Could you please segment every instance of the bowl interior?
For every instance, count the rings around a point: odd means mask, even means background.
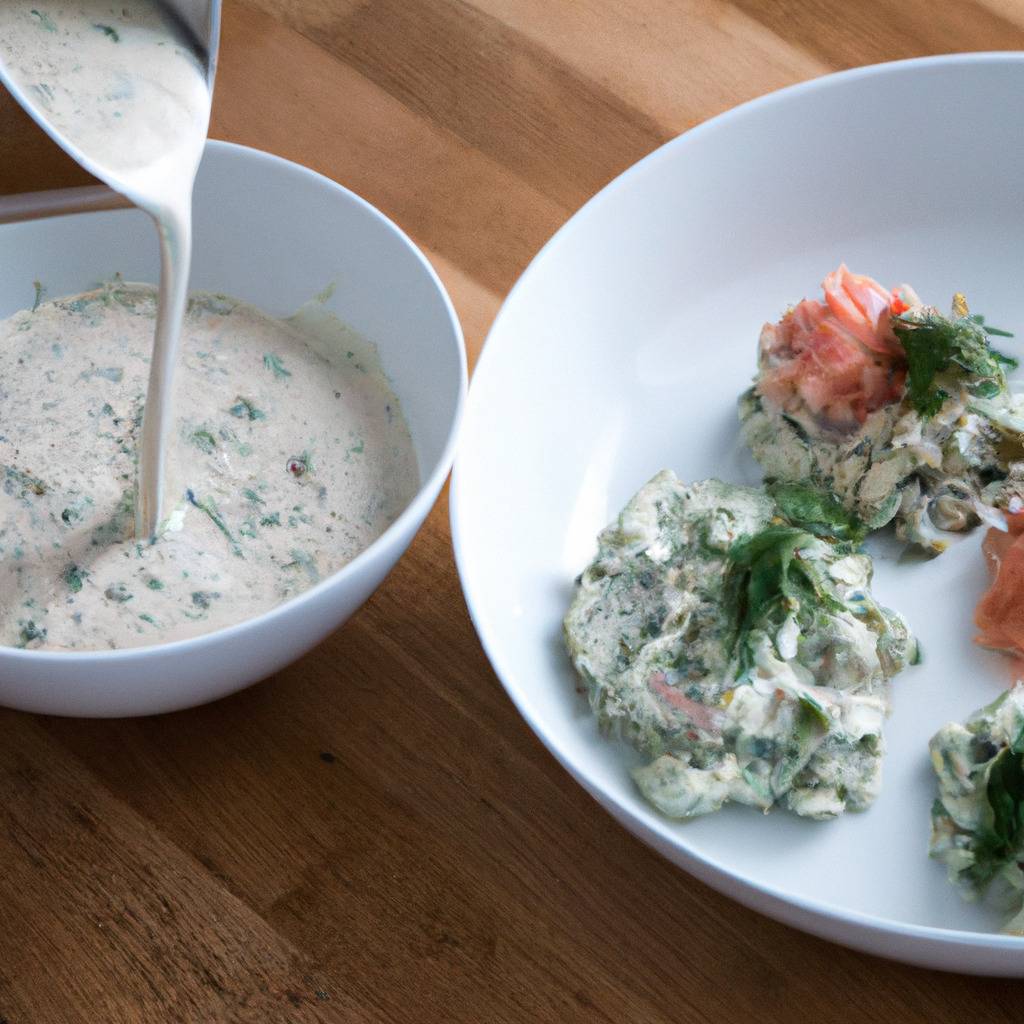
[[[227,293],[277,315],[288,315],[330,286],[334,287],[326,306],[377,345],[384,365],[408,419],[423,482],[429,479],[446,454],[460,403],[462,364],[461,341],[448,300],[426,263],[395,226],[362,199],[308,169],[255,150],[210,141],[197,177],[194,206],[194,248],[190,288]],[[146,214],[133,210],[88,214],[0,227],[0,256],[7,271],[0,277],[0,318],[33,304],[34,280],[43,283],[50,298],[81,291],[119,272],[128,280],[157,281],[160,269],[154,227]]]
[[[626,823],[730,892],[767,890],[835,915],[864,915],[880,924],[989,931],[999,926],[998,912],[961,902],[927,854],[929,808],[934,795],[926,741],[940,725],[992,699],[1011,679],[1007,663],[972,646],[972,608],[985,582],[978,534],[934,563],[899,565],[894,547],[876,542],[876,594],[903,612],[924,643],[925,662],[896,680],[883,794],[870,812],[819,825],[779,812],[765,820],[745,807],[681,825],[660,817],[639,798],[628,777],[629,752],[599,737],[561,647],[560,626],[574,577],[594,554],[596,534],[642,483],[664,466],[691,480],[714,475],[735,482],[759,482],[759,473],[739,441],[735,401],[752,377],[759,326],[808,293],[841,261],[890,285],[907,281],[927,300],[944,307],[957,289],[992,323],[1019,332],[1004,348],[1024,355],[1024,301],[1019,278],[1024,246],[1024,60],[1011,54],[907,62],[833,76],[753,102],[680,137],[626,173],[577,214],[533,263],[507,301],[493,329],[474,379],[452,497],[457,554],[468,601],[495,668],[527,719],[564,764]]]
[[[343,622],[375,588],[407,546],[437,496],[451,460],[465,391],[465,356],[459,324],[443,287],[424,257],[394,224],[354,194],[305,168],[258,151],[220,142],[209,142],[200,169],[195,192],[195,242],[190,287],[232,294],[276,315],[288,315],[333,285],[326,307],[375,343],[408,421],[419,464],[421,485],[408,507],[382,535],[345,567],[291,600],[245,622],[173,644],[100,652],[40,652],[0,648],[0,704],[37,712],[101,716],[157,713],[212,700],[268,675],[303,653]],[[148,217],[137,211],[115,211],[16,224],[0,227],[0,317],[31,305],[37,280],[51,297],[75,293],[119,273],[129,280],[156,281],[159,271],[156,233]]]

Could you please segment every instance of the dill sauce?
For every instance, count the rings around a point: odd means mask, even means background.
[[[130,647],[185,638],[251,618],[309,587],[339,568],[380,535],[413,497],[420,481],[409,431],[373,347],[314,302],[286,321],[224,296],[194,294],[185,317],[167,476],[169,514],[157,539],[137,540],[134,529],[135,478],[157,295],[152,287],[115,281],[93,292],[39,304],[0,323],[0,643],[31,648],[94,649]]]
[[[163,515],[162,492],[179,333],[186,302],[191,249],[191,204],[193,184],[206,137],[211,99],[207,78],[194,53],[167,22],[154,0],[112,4],[103,0],[80,0],[76,3],[45,3],[40,0],[0,0],[0,56],[6,71],[36,113],[51,125],[88,169],[154,217],[160,240],[161,262],[160,295],[141,444],[136,529],[139,536],[155,535]]]
[[[66,3],[0,0],[0,58],[9,77],[89,169],[155,217],[161,242],[161,291],[117,281],[87,294],[37,305],[0,324],[0,643],[28,648],[95,649],[128,647],[181,639],[245,620],[304,590],[351,559],[391,523],[419,487],[409,432],[371,347],[321,310],[284,322],[221,296],[197,295],[185,314],[191,245],[191,190],[206,134],[211,99],[204,69],[150,0],[115,5],[95,0]]]

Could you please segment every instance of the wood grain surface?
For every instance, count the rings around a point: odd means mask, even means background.
[[[908,969],[829,945],[744,910],[671,867],[612,822],[556,765],[516,715],[483,656],[461,600],[443,498],[399,567],[358,616],[302,661],[257,687],[213,706],[149,720],[97,722],[47,719],[0,711],[0,1024],[235,1021],[570,1022],[1010,1021],[1020,1019],[1021,985]],[[539,246],[592,193],[649,150],[705,118],[771,89],[845,66],[935,52],[1024,47],[1024,2],[889,0],[258,0],[258,6],[227,5],[211,134],[296,159],[353,188],[398,221],[425,248],[450,290],[463,321],[472,361],[502,297]],[[0,193],[82,179],[5,97],[0,103]]]

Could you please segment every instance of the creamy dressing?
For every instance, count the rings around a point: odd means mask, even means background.
[[[152,287],[115,281],[90,293],[36,305],[0,323],[0,643],[31,648],[95,649],[128,647],[180,639],[243,621],[303,591],[346,563],[382,533],[414,496],[420,482],[409,431],[372,346],[315,303],[284,322],[222,295],[193,295],[185,319],[169,459],[167,527],[157,539],[139,542],[134,533],[134,486],[157,297]]]
[[[0,59],[9,78],[38,116],[48,123],[82,164],[154,217],[159,232],[161,252],[160,298],[141,442],[136,529],[141,538],[155,534],[162,518],[162,494],[178,338],[186,302],[191,248],[191,193],[209,121],[210,94],[205,72],[187,44],[179,39],[153,0],[135,0],[128,5],[86,0],[68,4],[7,0],[0,2]]]

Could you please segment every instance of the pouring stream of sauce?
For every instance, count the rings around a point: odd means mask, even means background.
[[[211,99],[205,69],[154,0],[134,0],[129,6],[89,0],[65,4],[44,4],[34,0],[0,0],[0,65],[29,110],[83,166],[155,218],[160,239],[161,269],[158,313],[139,452],[136,537],[155,536],[164,516],[163,485],[172,412],[172,388],[187,294],[191,250],[191,209],[193,184],[207,133]]]

